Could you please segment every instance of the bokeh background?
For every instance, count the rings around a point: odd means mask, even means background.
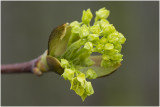
[[[121,1],[117,2],[105,1],[101,2],[95,1],[84,1],[78,2],[68,1],[64,2],[50,1],[46,2],[42,1],[36,2],[32,1],[28,2],[22,1],[13,2],[9,1],[1,1],[1,63],[4,64],[28,61],[35,58],[44,52],[47,48],[48,37],[53,28],[66,22],[71,22],[75,20],[81,21],[82,10],[90,8],[93,13],[100,8],[105,7],[110,10],[110,15],[108,19],[116,28],[119,31],[124,34],[127,39],[126,43],[123,46],[122,52],[124,55],[123,65],[114,73],[108,77],[92,80],[92,83],[95,93],[89,97],[82,104],[81,98],[72,91],[70,89],[70,83],[55,73],[47,73],[40,77],[38,77],[32,74],[1,74],[1,102],[3,106],[51,106],[63,105],[72,106],[70,105],[78,106],[80,105],[101,106],[154,106],[159,105],[159,55],[159,1],[149,1],[133,1],[135,2],[127,1],[123,2]]]

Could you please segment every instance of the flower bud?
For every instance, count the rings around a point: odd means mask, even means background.
[[[105,54],[103,54],[102,57],[103,60],[109,60],[110,58],[110,56]]]
[[[118,53],[117,53],[111,56],[112,61],[113,60],[121,60],[123,56],[122,54]]]
[[[61,67],[64,68],[68,68],[69,66],[69,62],[65,59],[61,59]]]
[[[82,17],[82,22],[85,24],[89,24],[93,16],[90,10],[89,8],[86,12],[84,9]]]
[[[89,34],[89,28],[85,25],[83,25],[80,29],[80,30],[79,34],[81,38],[84,38],[88,36]]]
[[[90,31],[94,34],[99,34],[101,30],[99,26],[95,25],[90,27]]]
[[[96,17],[98,17],[100,19],[105,19],[109,16],[110,12],[110,11],[104,8],[102,8],[97,11],[96,12]]]
[[[71,69],[67,69],[67,68],[63,71],[65,72],[61,75],[63,76],[65,80],[72,80],[73,77],[74,79],[74,71]]]
[[[114,26],[110,24],[106,24],[103,29],[103,34],[108,36],[110,34],[113,32],[117,31],[116,30]]]
[[[88,69],[88,71],[86,73],[86,77],[89,79],[96,79],[97,75],[95,71],[92,69]]]
[[[114,48],[113,44],[107,43],[106,43],[104,47],[104,50],[110,50]]]
[[[87,42],[86,44],[85,42],[84,48],[88,50],[91,50],[93,48],[93,44],[91,42]]]
[[[88,40],[91,41],[98,41],[99,39],[99,35],[97,34],[91,34],[88,36]]]
[[[101,19],[99,22],[102,29],[104,29],[106,25],[110,24],[109,23],[109,21],[105,19]]]

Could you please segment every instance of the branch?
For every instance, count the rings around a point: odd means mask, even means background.
[[[34,68],[39,60],[40,60],[40,57],[37,58],[28,62],[13,64],[9,64],[1,65],[1,72],[2,74],[13,73],[35,73],[34,70]]]

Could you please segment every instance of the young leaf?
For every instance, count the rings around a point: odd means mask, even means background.
[[[104,68],[106,67],[101,67],[100,65],[102,58],[102,56],[90,56],[90,58],[96,63],[92,66],[88,67],[84,67],[81,69],[79,70],[85,74],[87,74],[87,70],[89,69],[93,69],[96,73],[97,74],[97,78],[107,76],[117,70],[121,65],[121,63],[118,63],[113,66],[108,67]]]
[[[65,51],[67,47],[68,41],[70,37],[71,32],[71,28],[68,23],[66,23],[56,28],[51,32],[48,43],[48,55],[54,56],[56,57],[61,55]]]

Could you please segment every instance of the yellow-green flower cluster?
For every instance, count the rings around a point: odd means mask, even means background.
[[[85,41],[83,49],[84,47],[87,51],[88,49],[88,53],[97,52],[102,54],[103,61],[102,59],[101,66],[103,67],[107,67],[112,66],[116,64],[121,62],[123,59],[122,60],[123,55],[120,53],[122,48],[122,45],[126,40],[122,33],[118,32],[113,25],[112,23],[111,25],[107,19],[110,13],[109,10],[105,9],[106,8],[102,8],[97,11],[96,12],[95,22],[94,22],[93,26],[90,26],[90,22],[93,16],[89,8],[86,12],[85,10],[83,11],[82,22],[75,21],[70,24],[72,27],[72,35],[77,34],[81,40],[81,41]]]
[[[68,47],[64,54],[61,57],[61,65],[64,69],[65,72],[62,75],[65,79],[70,81],[71,85],[71,89],[75,91],[82,99],[83,100],[88,96],[89,96],[94,93],[91,83],[91,82],[86,81],[86,78],[90,79],[94,79],[98,76],[94,70],[90,69],[87,70],[86,74],[82,73],[79,68],[88,67],[88,66],[92,66],[95,62],[90,59],[90,55],[94,52],[99,52],[102,56],[101,67],[108,67],[116,65],[114,64],[119,64],[123,59],[122,60],[123,55],[121,53],[122,45],[126,40],[122,33],[118,32],[113,25],[112,23],[111,25],[107,19],[110,13],[109,10],[105,9],[106,8],[102,8],[97,11],[96,10],[96,15],[94,24],[91,27],[90,23],[92,19],[93,16],[91,10],[89,9],[85,11],[84,9],[82,17],[82,22],[74,21],[70,23],[71,29],[71,35],[68,43]]]
[[[69,80],[71,84],[71,88],[70,89],[74,90],[76,93],[77,94],[80,96],[81,96],[82,100],[84,101],[86,97],[92,95],[94,92],[91,82],[86,81],[86,78],[84,73],[82,73],[74,68],[74,66],[71,66],[67,60],[65,59],[61,59],[61,65],[64,69],[64,73],[61,75],[63,76],[65,80]],[[89,71],[87,76],[90,78],[95,78],[96,76],[96,75],[92,69],[89,70],[91,71]],[[92,73],[93,71],[93,75]]]

